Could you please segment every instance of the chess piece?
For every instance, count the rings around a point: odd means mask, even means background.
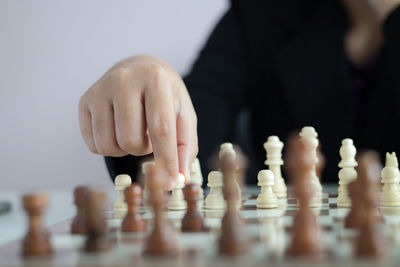
[[[281,172],[281,165],[283,165],[282,154],[283,144],[277,136],[269,136],[267,142],[263,144],[267,154],[267,158],[264,163],[268,166],[271,171],[273,172],[275,181],[274,182],[273,191],[278,198],[287,198],[287,189],[283,178]]]
[[[185,210],[186,208],[186,203],[184,200],[183,192],[182,190],[185,186],[184,181],[185,183],[185,178],[183,174],[179,173],[175,188],[172,191],[172,193],[170,199],[168,203],[168,209],[171,210]]]
[[[204,192],[202,187],[203,183],[203,178],[201,170],[200,162],[198,158],[196,158],[190,165],[190,182],[196,184],[200,186],[199,189],[199,198],[201,202],[204,198]]]
[[[176,234],[165,218],[163,213],[164,193],[161,187],[161,179],[158,174],[157,167],[156,165],[149,165],[147,170],[147,174],[146,178],[148,186],[150,197],[150,202],[152,206],[154,215],[154,226],[147,241],[144,252],[149,255],[176,255],[179,251],[179,245],[177,239]]]
[[[85,186],[79,186],[75,188],[74,193],[74,204],[76,205],[77,211],[76,215],[73,220],[71,224],[71,233],[74,234],[84,234],[86,233],[85,222],[85,198],[88,188]]]
[[[146,222],[143,218],[139,211],[140,210],[140,206],[142,202],[142,190],[139,184],[133,182],[133,184],[125,188],[124,192],[125,200],[127,204],[128,208],[127,213],[124,218],[121,224],[121,232],[137,232],[146,231]]]
[[[186,213],[183,218],[181,226],[182,232],[199,232],[205,230],[203,219],[197,209],[197,203],[199,200],[199,195],[200,185],[192,183],[187,185],[184,189],[184,197],[187,204],[187,209]]]
[[[293,224],[291,245],[289,250],[292,255],[299,256],[321,256],[324,251],[321,240],[321,230],[317,223],[316,218],[311,209],[309,203],[313,195],[313,191],[314,187],[311,186],[311,182],[309,178],[310,172],[315,168],[316,158],[311,152],[314,148],[311,140],[305,138],[301,138],[294,144],[293,151],[294,154],[293,163],[297,172],[293,178],[294,194],[299,203],[299,209],[295,216]]]
[[[262,187],[261,188],[261,191],[257,198],[257,208],[277,208],[278,206],[278,201],[277,197],[273,191],[274,181],[274,175],[272,171],[268,170],[261,170],[258,174],[258,186]]]
[[[357,177],[357,173],[355,167],[358,165],[355,159],[356,153],[356,149],[354,145],[352,139],[347,138],[347,139],[342,140],[342,145],[340,149],[340,153],[341,159],[340,163],[338,165],[341,169],[338,174],[339,182],[337,204],[338,207],[351,207],[351,201],[349,197],[347,187],[350,182],[354,181]]]
[[[374,152],[367,152],[364,156],[359,159],[359,166],[358,170],[359,174],[359,182],[362,192],[360,196],[364,211],[365,216],[360,228],[360,232],[356,244],[356,255],[363,257],[379,257],[383,255],[385,247],[381,236],[377,227],[378,219],[376,215],[376,197],[378,190],[378,183],[380,176],[380,172],[381,168],[378,154]]]
[[[232,156],[236,161],[237,157],[236,152],[235,150],[232,143],[224,143],[220,145],[219,158],[220,162],[221,161],[222,157],[227,154]],[[237,203],[239,209],[240,208],[242,200],[241,192],[241,188],[236,178],[237,177],[239,176],[235,175],[234,186],[235,184],[236,188],[235,192],[238,194],[236,198],[237,199]],[[239,166],[235,166],[235,171],[237,171]],[[238,171],[242,172],[239,174],[241,174],[245,173],[241,170]]]
[[[123,191],[127,186],[131,185],[132,181],[130,176],[126,174],[120,174],[122,175],[118,175],[115,179],[115,189],[118,193],[116,200],[114,202],[114,213],[118,215],[119,217],[123,217],[125,214],[127,210],[127,206],[124,200],[124,195]]]
[[[29,224],[29,228],[25,236],[22,241],[22,255],[26,257],[31,256],[38,256],[49,255],[53,252],[49,234],[43,227],[43,214],[44,210],[48,204],[49,198],[47,194],[43,193],[39,193],[35,194],[28,194],[23,196],[23,204],[24,208],[28,215]]]
[[[88,252],[94,252],[108,250],[111,246],[108,237],[108,227],[106,219],[104,212],[104,205],[107,198],[104,192],[92,189],[88,189],[85,199],[85,207],[86,219],[85,221],[86,225],[87,237],[85,244],[85,250]]]
[[[311,199],[310,200],[310,206],[313,207],[317,207],[321,205],[322,199],[322,187],[316,172],[316,167],[318,163],[317,150],[318,145],[319,143],[318,138],[317,140],[318,135],[314,128],[309,126],[307,126],[302,128],[301,132],[299,134],[300,137],[308,140],[312,148],[310,152],[312,156],[313,158],[314,156],[314,164],[309,174],[309,178],[311,182],[311,186],[313,187],[313,195]]]
[[[250,245],[250,240],[244,229],[244,222],[237,210],[237,206],[238,196],[237,187],[235,183],[236,167],[235,157],[231,153],[227,153],[221,156],[221,168],[223,175],[223,194],[227,205],[227,209],[222,220],[221,229],[221,234],[219,240],[219,252],[223,254],[238,254],[247,251]]]
[[[360,186],[358,179],[351,181],[347,186],[348,192],[349,197],[351,201],[351,208],[349,212],[345,218],[344,225],[347,228],[351,228],[358,229],[360,228],[365,217],[365,212],[363,206],[362,199],[360,198],[363,189]]]
[[[218,171],[211,171],[208,176],[208,182],[207,186],[211,189],[205,200],[205,208],[208,209],[218,210],[219,209],[225,209],[226,206],[222,191],[223,183],[223,177],[222,172]]]
[[[386,153],[386,162],[384,167],[381,173],[381,178],[382,176],[381,183],[383,184],[381,197],[380,200],[380,206],[400,206],[400,190],[399,186],[400,178],[400,173],[398,164],[398,160],[395,152],[391,153]]]
[[[143,201],[145,205],[147,205],[149,197],[149,195],[147,185],[147,180],[145,179],[147,172],[147,170],[148,166],[153,165],[154,167],[155,162],[153,161],[145,161],[147,162],[143,162],[142,167],[143,186]]]

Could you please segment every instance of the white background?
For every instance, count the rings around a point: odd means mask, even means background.
[[[226,0],[141,0],[93,0],[89,1],[75,0],[64,1],[46,0],[0,0],[0,190],[26,190],[60,188],[69,188],[79,184],[97,184],[103,186],[112,185],[102,157],[90,153],[85,146],[80,134],[78,123],[78,101],[83,92],[89,87],[110,67],[116,62],[131,55],[146,53],[161,57],[170,63],[183,75],[188,70],[215,24],[229,5]]]

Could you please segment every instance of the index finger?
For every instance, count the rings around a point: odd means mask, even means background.
[[[168,189],[172,189],[178,176],[178,158],[177,147],[176,124],[176,115],[173,98],[170,88],[163,87],[157,80],[152,85],[145,93],[145,109],[147,125],[155,159],[156,162],[162,165],[166,172],[166,178],[164,186]]]

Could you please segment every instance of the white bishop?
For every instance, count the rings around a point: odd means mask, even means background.
[[[342,145],[339,152],[341,157],[341,161],[338,165],[341,169],[338,174],[339,182],[337,204],[340,207],[351,207],[351,200],[349,196],[347,187],[349,183],[357,179],[357,173],[355,167],[358,165],[355,158],[357,152],[352,139],[347,138],[342,140]]]
[[[381,183],[383,184],[381,197],[380,202],[380,206],[400,206],[400,191],[399,187],[400,177],[400,173],[398,164],[398,160],[396,156],[395,152],[391,153],[386,153],[386,161],[385,166],[381,172],[381,178],[382,176]]]

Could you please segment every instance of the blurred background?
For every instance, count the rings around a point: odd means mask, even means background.
[[[118,61],[129,56],[144,53],[163,58],[183,74],[187,72],[213,27],[229,5],[228,0],[175,0],[161,1],[115,0],[65,1],[43,0],[1,0],[0,6],[0,190],[29,190],[73,187],[78,184],[96,184],[101,186],[112,185],[102,157],[90,153],[82,140],[78,123],[78,102],[81,95],[109,68]]]

